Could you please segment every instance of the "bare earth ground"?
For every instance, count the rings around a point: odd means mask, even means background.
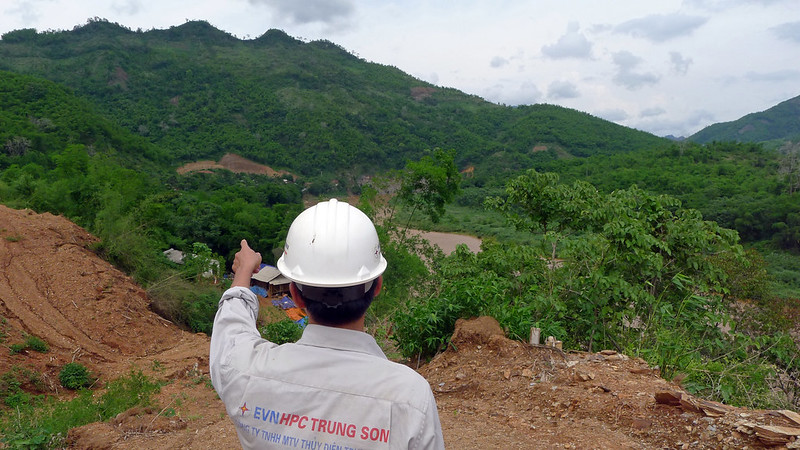
[[[5,345],[22,342],[26,333],[38,336],[50,343],[49,353],[28,351],[13,355],[0,351],[0,374],[17,365],[42,372],[48,394],[70,397],[58,384],[57,374],[63,364],[75,360],[89,367],[104,382],[137,368],[157,379],[168,381],[159,395],[157,408],[129,410],[107,423],[92,423],[69,432],[69,447],[83,449],[127,448],[190,449],[238,448],[235,430],[208,381],[208,336],[186,332],[149,311],[147,294],[124,275],[86,249],[96,239],[64,218],[0,207],[0,312]],[[681,388],[665,381],[642,361],[611,352],[593,353],[566,353],[550,347],[528,345],[506,339],[493,318],[459,322],[451,347],[417,370],[428,379],[437,399],[445,442],[452,449],[609,448],[649,449],[760,448],[781,441],[775,448],[794,448],[792,433],[800,434],[798,419],[790,412],[744,410],[693,398]],[[787,427],[770,429],[769,425]]]
[[[268,166],[256,163],[245,158],[234,154],[229,153],[223,156],[218,162],[207,160],[193,162],[185,164],[177,169],[178,174],[184,174],[192,172],[205,171],[216,169],[225,169],[237,173],[246,173],[261,174],[271,176],[277,176],[288,175],[290,172],[282,171],[277,171]]]

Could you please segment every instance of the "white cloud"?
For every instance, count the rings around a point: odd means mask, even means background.
[[[278,20],[290,24],[302,25],[315,24],[325,24],[331,31],[347,26],[355,11],[352,0],[248,0],[251,4],[267,6],[272,10]]]
[[[512,84],[510,80],[502,80],[502,83],[498,83],[483,89],[478,95],[491,100],[496,103],[515,106],[515,105],[532,104],[540,102],[543,97],[542,93],[538,88],[534,82],[528,81]]]
[[[14,5],[4,11],[4,16],[19,16],[23,25],[26,26],[31,26],[35,25],[42,15],[39,8],[43,2],[34,0],[30,1],[21,1],[17,0]],[[3,30],[7,32],[11,30]]]
[[[667,111],[660,107],[655,107],[653,108],[649,108],[645,109],[640,112],[639,117],[644,118],[656,117],[664,115]]]
[[[640,120],[627,124],[638,129],[646,130],[659,136],[663,136],[672,135],[678,137],[687,137],[693,134],[709,124],[715,121],[714,115],[708,111],[703,109],[690,111],[684,116],[679,116],[671,115],[665,112],[658,114],[660,108],[652,108],[652,110],[643,110],[639,116]]]
[[[576,98],[580,96],[577,86],[573,83],[568,81],[555,81],[549,85],[547,97],[552,100],[569,99]]]
[[[617,84],[622,86],[630,90],[638,89],[646,85],[657,84],[660,78],[656,75],[651,73],[638,73],[631,71],[621,71],[613,77],[613,81]]]
[[[499,68],[505,66],[509,63],[509,60],[505,58],[498,56],[494,56],[490,62],[490,66],[493,68]]]
[[[785,23],[772,27],[770,30],[779,38],[800,43],[800,21],[795,22]]]
[[[800,71],[788,69],[786,70],[782,70],[770,72],[756,72],[752,71],[745,74],[746,80],[754,82],[796,82],[800,77]]]
[[[637,19],[627,21],[615,27],[615,32],[629,34],[633,36],[647,39],[653,42],[662,42],[688,35],[707,22],[708,18],[674,13],[672,14],[656,14]]]
[[[568,27],[567,32],[559,38],[557,42],[551,45],[544,45],[541,50],[543,54],[553,59],[570,58],[579,58],[583,59],[591,57],[591,53],[592,45],[584,35],[579,32],[579,26],[577,22],[571,22]]]
[[[594,113],[599,117],[609,121],[616,122],[622,122],[628,118],[628,114],[625,110],[621,109],[607,109]]]
[[[613,76],[613,82],[630,90],[634,90],[650,84],[655,84],[660,80],[656,74],[643,72],[636,72],[635,69],[643,62],[642,58],[638,57],[627,51],[621,51],[613,54],[612,58],[614,63],[618,69],[617,73]]]
[[[439,75],[435,72],[429,72],[427,73],[419,73],[414,75],[415,77],[419,79],[435,85],[439,83]]]
[[[783,3],[787,4],[794,5],[796,0],[685,0],[686,5],[692,7],[709,11],[716,12],[730,10],[734,8],[747,7],[754,5],[760,5],[766,7]]]
[[[682,55],[678,52],[670,52],[670,60],[674,72],[681,75],[686,75],[689,67],[693,62],[692,58],[687,58]]]
[[[612,54],[612,59],[615,65],[622,71],[630,71],[642,63],[642,58],[636,56],[632,53],[628,51],[620,51]]]
[[[143,8],[142,4],[140,0],[117,0],[112,3],[112,8],[116,11],[123,14],[129,15],[133,15],[139,13]]]

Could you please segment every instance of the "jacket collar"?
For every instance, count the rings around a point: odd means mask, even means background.
[[[301,338],[296,343],[300,345],[304,345],[364,353],[379,357],[386,359],[385,355],[372,336],[364,332],[339,328],[313,324],[306,325],[306,327]]]

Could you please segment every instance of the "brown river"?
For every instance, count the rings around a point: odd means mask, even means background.
[[[472,252],[476,253],[480,251],[481,239],[476,237],[467,235],[432,231],[410,230],[408,231],[415,235],[420,235],[431,243],[440,247],[444,253],[448,255],[454,251],[459,244],[465,244]]]

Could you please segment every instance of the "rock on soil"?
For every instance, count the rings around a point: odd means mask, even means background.
[[[83,449],[126,448],[218,449],[239,447],[236,433],[208,379],[208,336],[184,331],[151,312],[147,293],[89,249],[97,239],[62,217],[0,207],[0,313],[6,345],[22,342],[25,335],[36,335],[51,345],[48,353],[26,351],[13,355],[0,352],[0,374],[15,366],[31,368],[43,374],[45,394],[69,397],[58,385],[57,375],[62,365],[73,360],[84,364],[105,382],[136,368],[165,383],[155,407],[130,410],[105,423],[94,423],[70,431],[69,447]],[[437,400],[446,447],[454,449],[608,448],[653,449],[796,448],[800,427],[800,415],[790,411],[758,411],[736,408],[692,397],[677,385],[665,381],[643,361],[610,351],[596,353],[564,352],[553,347],[535,346],[507,339],[494,318],[458,321],[451,347],[417,370],[429,381]]]

